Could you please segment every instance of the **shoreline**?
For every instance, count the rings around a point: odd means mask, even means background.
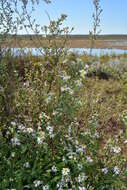
[[[48,37],[47,39],[43,37],[39,36],[31,35],[25,35],[27,36],[21,35],[22,36],[18,35],[19,36],[10,36],[3,42],[1,42],[1,47],[7,48],[5,47],[16,48],[37,48],[46,46],[46,45],[48,41]],[[102,36],[98,36],[97,39],[94,44],[93,48],[100,49],[116,49],[127,50],[127,35],[100,35]],[[67,46],[69,48],[89,48],[91,47],[91,43],[88,35],[70,35],[69,37],[68,35]],[[56,39],[59,45],[61,43],[61,39],[59,38]],[[51,36],[50,38],[52,38]]]

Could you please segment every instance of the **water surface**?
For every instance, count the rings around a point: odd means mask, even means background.
[[[116,54],[114,55],[127,54],[127,50],[115,49],[92,49],[91,55],[92,54],[94,56],[107,55],[105,54],[111,55]],[[25,54],[30,53],[34,55],[43,55],[43,49],[37,48],[22,48],[24,49],[17,48],[13,48],[12,51],[15,55],[21,54]],[[88,48],[71,48],[70,51],[73,52],[81,54],[84,53],[90,54],[90,49]]]

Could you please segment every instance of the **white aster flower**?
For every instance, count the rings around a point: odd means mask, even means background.
[[[70,91],[70,88],[66,86],[62,86],[61,88],[61,92],[65,92]]]
[[[84,68],[87,69],[89,68],[89,65],[87,63]]]
[[[21,145],[20,140],[16,137],[15,137],[11,139],[11,143],[14,145],[19,145],[17,146]]]
[[[55,172],[57,172],[57,169],[55,165],[52,166],[52,171]]]
[[[57,186],[58,190],[62,190],[63,183],[62,179],[61,181],[57,183]]]
[[[95,138],[99,138],[99,133],[97,132],[95,132],[94,136]]]
[[[78,153],[82,153],[82,155],[85,151],[85,147],[81,146],[76,146],[76,152]]]
[[[113,170],[115,174],[115,175],[119,175],[120,171],[120,170],[116,165]]]
[[[38,186],[42,185],[42,181],[38,180],[36,180],[33,182],[35,187],[40,187]]]
[[[65,176],[69,175],[70,171],[70,169],[68,168],[63,168],[62,171],[62,175]]]
[[[26,132],[30,134],[35,132],[34,131],[32,128],[31,128],[26,128]]]
[[[38,144],[42,144],[43,142],[40,137],[37,137],[37,142]]]
[[[86,157],[87,161],[87,162],[92,163],[93,161],[93,159],[89,156]]]
[[[112,147],[112,152],[118,154],[121,152],[121,148],[119,147]]]
[[[11,124],[12,126],[16,126],[16,122],[14,121],[12,121]]]
[[[45,185],[44,187],[43,185],[43,190],[49,190],[49,185]]]
[[[107,174],[108,173],[108,169],[106,168],[102,168],[102,173]]]
[[[26,162],[26,164],[25,162],[23,166],[26,168],[30,168],[30,166],[29,162]]]
[[[53,138],[54,136],[53,131],[54,131],[53,127],[52,127],[48,125],[46,128],[49,134],[50,138]]]
[[[79,174],[78,179],[78,183],[82,183],[86,178],[87,177],[83,174]]]
[[[80,72],[80,76],[83,78],[84,78],[87,72],[83,69],[78,72]]]
[[[64,81],[68,81],[71,77],[66,75],[67,76],[61,76]]]
[[[43,112],[39,115],[39,119],[42,119],[44,116],[44,118],[49,120],[51,118],[47,115],[45,114],[47,113]]]
[[[24,132],[25,128],[23,124],[21,124],[18,126],[18,130],[21,130],[19,131]]]

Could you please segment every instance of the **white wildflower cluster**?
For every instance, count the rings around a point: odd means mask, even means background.
[[[19,124],[18,126],[18,130],[22,132],[26,131],[25,130],[25,126],[23,124]]]
[[[79,171],[81,171],[83,169],[83,165],[82,164],[78,164],[77,166]]]
[[[49,185],[45,185],[45,187],[44,185],[42,189],[45,190],[49,190]]]
[[[86,146],[84,145],[76,145],[76,153],[81,153],[82,154],[86,152]]]
[[[119,175],[120,174],[120,170],[118,166],[115,166],[113,170],[115,175]]]
[[[61,181],[57,183],[57,188],[58,190],[62,190],[63,185],[63,181],[61,179]]]
[[[56,173],[57,171],[57,169],[55,165],[53,165],[51,169],[52,169],[52,172]]]
[[[50,137],[50,138],[54,138],[55,134],[54,136],[54,130],[52,126],[48,125],[46,128],[47,131]]]
[[[78,183],[81,183],[85,181],[86,177],[84,173],[80,174],[79,173],[78,179]]]
[[[80,72],[80,76],[83,78],[85,78],[85,76],[87,73],[85,69],[82,69],[78,72]]]
[[[29,134],[33,134],[34,133],[34,129],[32,128],[27,128],[23,131]]]
[[[61,92],[68,92],[71,96],[74,92],[71,88],[66,85],[61,87]]]
[[[87,156],[86,159],[88,163],[92,163],[93,161],[93,159],[89,156]]]
[[[43,118],[49,120],[51,118],[44,112],[43,112],[39,115],[39,119],[42,120]]]
[[[119,154],[121,152],[121,148],[116,146],[114,147],[112,147],[111,150],[113,153]]]
[[[11,125],[15,127],[17,125],[15,121],[13,121],[12,120]]]
[[[102,168],[102,173],[107,174],[108,173],[108,169],[105,167],[106,168]]]
[[[37,138],[37,142],[38,144],[42,144],[44,142],[45,138],[45,132],[41,131],[40,130],[39,135]]]
[[[67,73],[66,72],[62,72],[60,75],[60,77],[61,77],[63,81],[67,82],[71,77],[72,76],[67,75]]]
[[[15,145],[20,146],[21,145],[20,140],[16,137],[12,138],[11,141],[12,145],[14,145],[17,146]]]
[[[69,189],[68,184],[70,181],[70,169],[68,168],[63,168],[62,171],[62,176],[61,180],[57,183],[57,189],[59,190],[63,190],[64,188]]]
[[[89,65],[87,64],[85,64],[84,68],[87,70],[89,67]]]
[[[62,171],[62,175],[64,176],[68,176],[70,173],[70,169],[68,168],[63,168]]]
[[[23,133],[26,133],[34,135],[35,134],[35,130],[34,129],[30,127],[26,127],[22,124],[19,124],[17,128],[18,130],[19,131]]]
[[[35,180],[33,183],[35,187],[38,187],[42,185],[43,183],[43,182],[39,180]]]
[[[96,131],[95,130],[94,137],[94,138],[98,139],[100,136],[98,132]]]
[[[24,163],[23,167],[24,166],[26,168],[30,168],[30,164],[31,163],[28,162]]]

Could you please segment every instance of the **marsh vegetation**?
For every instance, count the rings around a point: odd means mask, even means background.
[[[34,55],[30,53],[24,55],[22,54],[15,55],[9,48],[5,50],[2,49],[2,53],[0,61],[0,189],[3,190],[23,190],[27,189],[48,190],[123,190],[127,189],[127,114],[127,54],[115,55],[117,54],[95,56],[84,53],[79,54],[75,52],[70,52],[67,45],[68,39],[68,35],[71,29],[62,25],[67,15],[62,15],[55,21],[50,20],[50,25],[43,28],[46,35],[51,35],[54,37],[48,39],[45,47],[39,49],[41,55]],[[58,45],[57,38],[64,36]],[[23,0],[23,10],[26,11],[26,5]],[[36,42],[41,43],[37,35]]]

